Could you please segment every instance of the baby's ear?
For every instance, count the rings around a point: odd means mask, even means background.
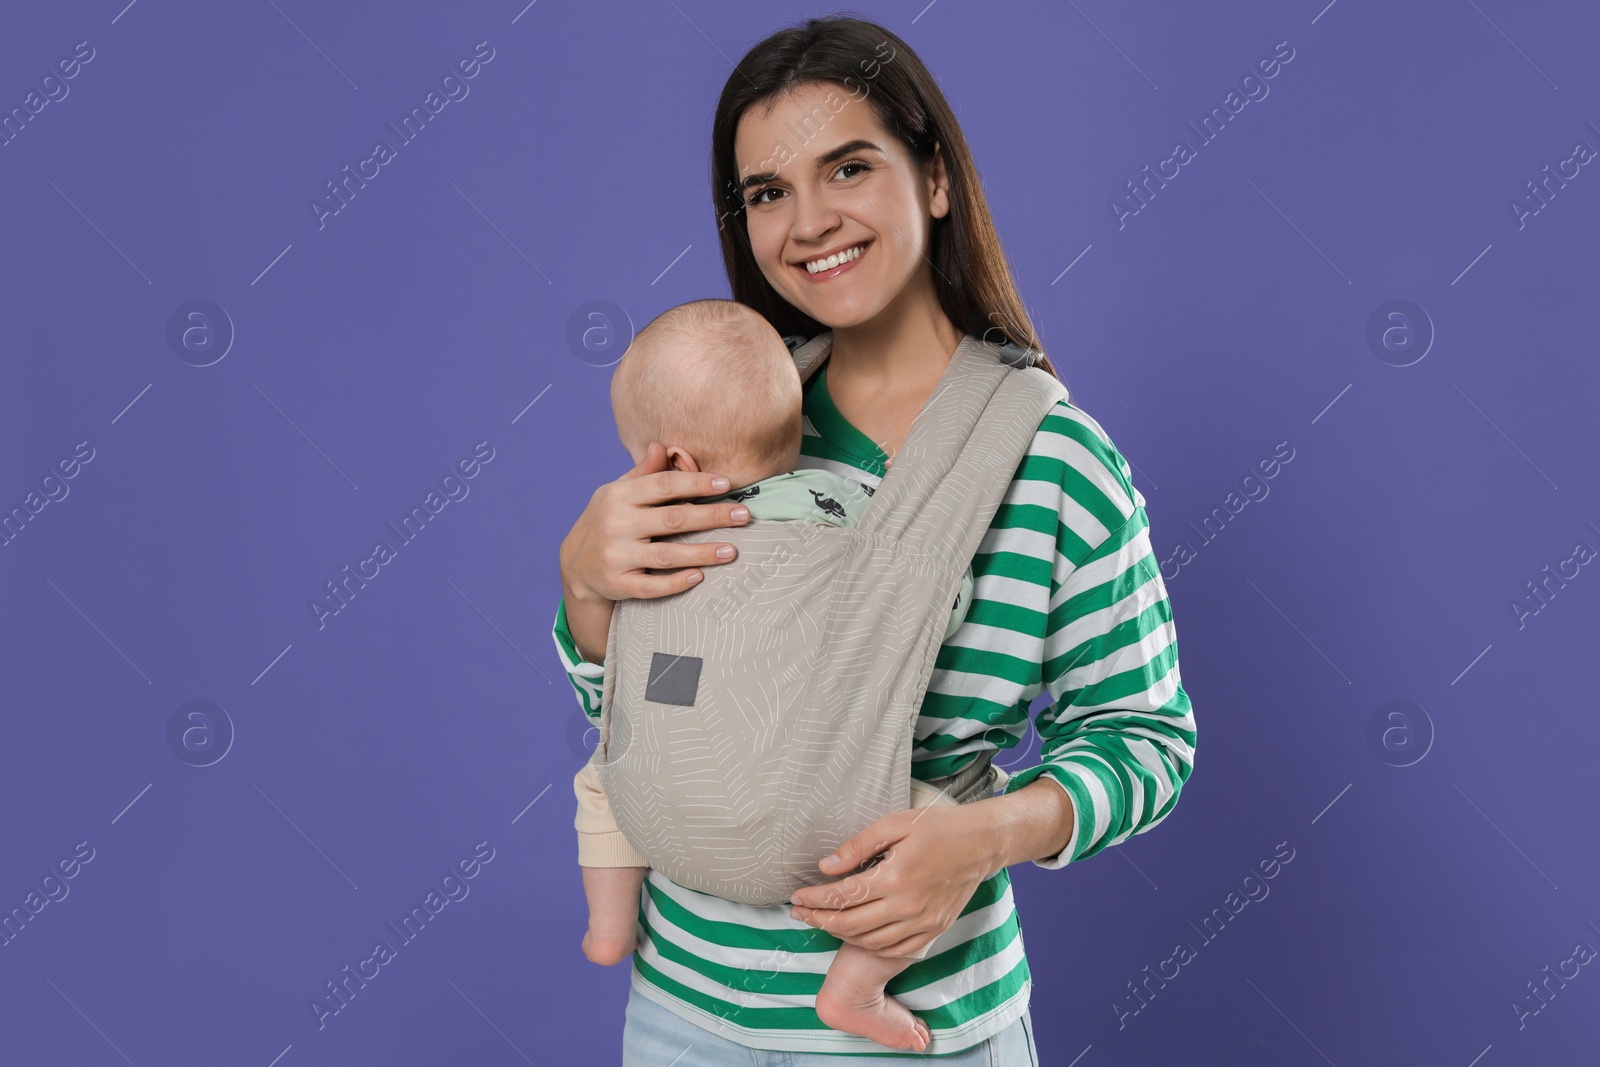
[[[693,456],[684,449],[678,446],[668,446],[667,451],[667,458],[669,469],[699,473],[700,469]]]

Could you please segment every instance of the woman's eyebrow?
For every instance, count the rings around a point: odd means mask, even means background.
[[[883,155],[883,150],[873,142],[863,139],[855,139],[842,144],[819,157],[817,163],[818,168],[826,166],[848,155],[864,151],[871,151]]]
[[[863,139],[856,139],[843,143],[818,157],[816,165],[819,169],[827,166],[846,156],[859,152],[870,151],[884,156],[883,149],[873,142]],[[754,186],[776,179],[777,171],[765,174],[747,176],[739,184],[740,191],[745,191]]]

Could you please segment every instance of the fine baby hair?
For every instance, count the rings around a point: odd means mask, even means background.
[[[611,380],[611,398],[620,441],[637,463],[653,440],[667,447],[669,465],[675,469],[710,470],[727,475],[734,490],[794,467],[799,455],[802,430],[802,384],[787,344],[759,313],[730,299],[702,299],[667,309],[640,330],[628,347]]]

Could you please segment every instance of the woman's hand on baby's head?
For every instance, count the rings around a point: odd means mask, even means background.
[[[665,447],[653,441],[640,461],[618,479],[600,486],[560,547],[562,577],[577,596],[588,595],[612,601],[663,596],[689,589],[704,576],[697,568],[729,562],[737,556],[735,547],[725,542],[681,543],[653,541],[658,536],[741,525],[748,520],[748,509],[734,500],[695,505],[684,501],[727,492],[729,479],[712,472],[668,470]],[[670,571],[665,574],[650,574],[649,570]]]

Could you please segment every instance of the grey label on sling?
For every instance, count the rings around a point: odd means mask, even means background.
[[[659,703],[692,706],[695,702],[703,661],[700,657],[672,655],[654,651],[645,692],[645,700]]]

